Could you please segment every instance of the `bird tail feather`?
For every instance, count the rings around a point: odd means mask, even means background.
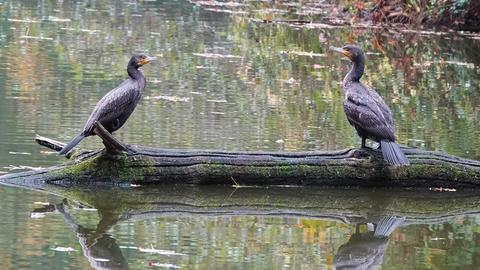
[[[384,159],[390,164],[396,166],[400,166],[409,165],[410,163],[403,152],[400,148],[398,144],[392,141],[385,140],[381,140],[383,141],[380,141],[381,148]]]
[[[85,138],[85,135],[82,133],[78,135],[72,140],[64,147],[63,148],[59,153],[59,155],[64,155],[66,154],[73,148],[82,140]]]
[[[378,222],[374,231],[374,236],[379,237],[387,237],[391,235],[395,230],[395,229],[401,225],[402,225],[405,220],[406,219],[402,217],[390,216],[383,216]]]

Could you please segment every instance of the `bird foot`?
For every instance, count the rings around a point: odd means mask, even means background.
[[[121,154],[125,152],[128,152],[128,148],[115,138],[113,136],[110,132],[107,131],[101,123],[97,121],[93,125],[95,134],[99,136],[101,138],[104,145],[108,154],[116,155]]]
[[[380,144],[378,143],[373,144],[370,148],[370,146],[362,145],[361,148],[364,149],[370,150],[373,151],[380,151],[381,149]]]

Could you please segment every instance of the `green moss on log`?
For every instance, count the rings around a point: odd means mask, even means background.
[[[149,175],[155,172],[153,165],[155,160],[147,157],[139,157],[124,155],[111,156],[100,153],[93,157],[91,157],[69,165],[65,167],[60,171],[55,171],[54,174],[63,174],[65,178],[76,180],[81,180],[87,178],[92,178],[96,180],[109,180],[133,182],[138,181],[142,181],[145,175]]]

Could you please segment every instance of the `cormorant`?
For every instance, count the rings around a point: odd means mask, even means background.
[[[82,132],[78,135],[58,153],[62,155],[66,154],[83,139],[88,136],[95,135],[94,130],[94,123],[98,121],[111,133],[122,127],[134,110],[141,97],[141,95],[145,87],[146,81],[144,75],[138,68],[156,59],[156,57],[150,57],[141,53],[135,53],[127,64],[127,72],[130,78],[121,83],[119,86],[113,89],[100,99],[93,110],[84,127]]]
[[[352,61],[353,65],[343,81],[343,88],[345,97],[344,104],[344,111],[350,124],[355,128],[358,134],[362,139],[362,147],[366,148],[365,143],[367,138],[379,142],[383,157],[389,164],[397,166],[409,165],[409,161],[404,154],[396,142],[394,122],[391,111],[379,94],[374,90],[363,84],[360,80],[364,72],[365,61],[365,57],[364,53],[360,47],[353,45],[347,45],[341,48],[330,47],[333,50],[341,53]]]

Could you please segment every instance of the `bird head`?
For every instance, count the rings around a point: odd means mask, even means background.
[[[364,60],[364,54],[363,50],[359,47],[355,45],[346,45],[341,48],[331,47],[330,48],[331,50],[342,53],[345,56],[350,60],[353,62]]]
[[[146,54],[140,53],[135,53],[130,60],[129,65],[131,65],[135,67],[136,68],[138,68],[153,61],[157,59],[156,57],[148,56]]]

